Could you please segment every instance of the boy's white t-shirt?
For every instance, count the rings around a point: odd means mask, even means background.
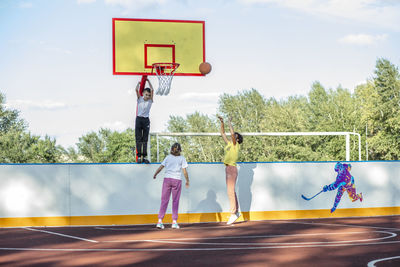
[[[182,179],[181,176],[182,169],[188,167],[188,164],[186,160],[183,156],[175,156],[170,154],[165,158],[161,164],[165,167],[165,173],[164,178]]]
[[[152,105],[153,101],[150,99],[146,101],[144,100],[143,96],[142,96],[137,99],[137,116],[142,117],[149,117],[150,110]]]

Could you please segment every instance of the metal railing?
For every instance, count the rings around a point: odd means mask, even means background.
[[[361,138],[360,134],[353,132],[252,132],[254,133],[249,132],[239,133],[244,136],[329,136],[336,135],[340,136],[344,134],[346,142],[346,161],[350,161],[350,135],[354,135],[358,136],[358,143],[359,161],[361,161]],[[159,137],[162,136],[176,137],[179,136],[220,136],[220,133],[199,133],[189,132],[179,133],[157,132],[152,132],[149,136],[155,136],[157,145],[157,162],[160,162],[159,155]],[[151,162],[151,151],[150,142],[148,142],[149,159]],[[227,135],[231,135],[228,132]]]

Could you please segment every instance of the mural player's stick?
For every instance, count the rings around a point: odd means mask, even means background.
[[[314,198],[318,195],[324,191],[322,190],[313,196],[309,198],[308,198],[303,195],[300,196],[303,198],[303,199],[308,201]]]

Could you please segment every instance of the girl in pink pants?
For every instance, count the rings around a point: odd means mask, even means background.
[[[177,224],[179,204],[181,189],[182,182],[181,175],[182,170],[186,180],[186,188],[190,187],[189,186],[189,179],[188,174],[186,169],[188,165],[185,158],[180,155],[181,147],[179,143],[175,143],[171,148],[171,154],[166,157],[161,164],[161,165],[156,171],[153,178],[156,179],[157,174],[165,167],[165,172],[162,190],[161,203],[158,218],[157,228],[164,229],[164,226],[162,221],[165,215],[168,205],[171,194],[172,194],[172,229],[179,229],[179,225]]]

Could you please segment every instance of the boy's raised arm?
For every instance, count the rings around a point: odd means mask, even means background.
[[[139,89],[140,87],[140,81],[139,81],[136,87],[135,92],[136,90],[137,99],[141,98],[140,97]]]
[[[154,91],[153,87],[149,79],[147,79],[147,81],[149,84],[149,86],[151,90],[151,99],[153,102]]]

